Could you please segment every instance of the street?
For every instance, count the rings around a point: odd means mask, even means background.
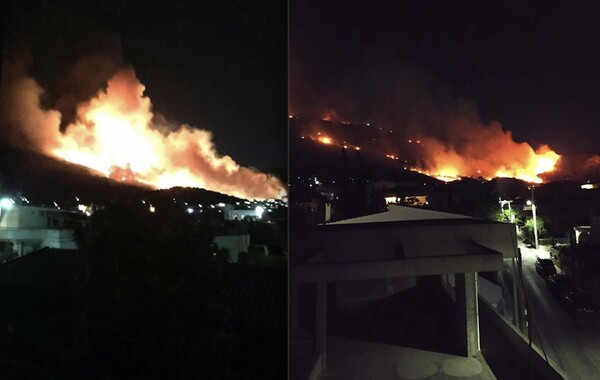
[[[538,274],[535,269],[535,261],[537,256],[548,259],[549,253],[543,246],[538,250],[528,248],[519,241],[522,254],[523,266],[523,280],[533,324],[531,325],[533,341],[536,345],[544,350],[548,358],[556,363],[566,374],[568,379],[600,379],[600,319],[579,320],[569,316],[556,300],[551,296],[546,287],[545,282]]]

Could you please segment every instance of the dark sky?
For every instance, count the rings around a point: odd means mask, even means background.
[[[377,99],[377,91],[397,81],[405,97],[424,92],[429,93],[434,100],[468,98],[476,105],[483,121],[498,120],[505,128],[513,131],[515,140],[529,142],[534,145],[546,143],[560,153],[600,153],[600,3],[592,1],[573,2],[567,1],[535,2],[512,1],[480,2],[450,1],[372,1],[368,2],[322,1],[290,1],[290,92],[292,108],[306,109],[333,96],[338,98],[339,112],[352,112],[359,117],[370,117],[369,113],[376,112],[379,100],[392,120],[393,105],[385,104],[389,99]]]
[[[287,163],[287,3],[279,1],[172,1],[160,0],[138,1],[98,1],[85,5],[78,1],[15,1],[13,5],[5,8],[9,10],[7,33],[9,39],[15,39],[15,29],[37,44],[36,70],[51,78],[59,76],[73,61],[78,53],[90,54],[96,49],[103,53],[109,51],[113,58],[120,55],[122,62],[133,66],[156,110],[171,120],[210,130],[219,153],[229,155],[241,165],[261,168],[284,167]],[[114,41],[121,45],[121,52],[114,48]],[[51,63],[39,64],[45,59]]]

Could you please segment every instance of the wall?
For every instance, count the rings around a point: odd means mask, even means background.
[[[242,220],[246,218],[257,219],[257,215],[255,210],[230,210],[226,212],[226,220]]]
[[[562,380],[566,378],[564,373],[560,370],[556,364],[551,361],[546,363],[543,354],[539,348],[535,345],[530,348],[527,337],[521,333],[514,327],[508,323],[497,313],[493,307],[480,297],[479,308],[480,314],[485,314],[504,337],[508,339],[513,348],[523,357],[530,361],[534,371],[542,378],[546,380]]]
[[[245,234],[243,235],[215,236],[214,242],[218,247],[227,249],[230,261],[236,263],[238,262],[240,252],[244,252],[248,253],[248,250],[250,242],[250,235]]]
[[[337,307],[342,310],[347,311],[356,311],[361,307],[371,302],[385,298],[394,294],[410,288],[416,285],[416,277],[397,277],[393,278],[353,281],[347,281],[331,283],[335,290]]]

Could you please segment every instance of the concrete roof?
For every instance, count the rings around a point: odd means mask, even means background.
[[[330,280],[343,280],[423,275],[450,273],[490,271],[502,269],[503,258],[515,257],[517,251],[515,226],[511,224],[487,221],[462,215],[402,206],[392,206],[389,211],[385,212],[323,225],[312,238],[316,243],[316,254],[299,267],[294,268],[292,281],[309,282],[326,278]]]
[[[465,219],[476,220],[473,218],[468,216],[438,211],[419,208],[394,205],[390,205],[388,211],[380,213],[364,216],[329,223],[326,225],[340,225],[353,224],[376,223],[412,221],[437,220],[460,219]]]

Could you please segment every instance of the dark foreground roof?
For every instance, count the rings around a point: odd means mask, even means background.
[[[58,285],[58,282],[65,281],[64,275],[73,271],[76,263],[76,258],[77,250],[71,250],[44,248],[39,250],[7,262],[0,264],[0,284],[8,284],[30,288],[46,288]]]
[[[228,294],[232,302],[232,308],[230,317],[232,321],[269,327],[278,330],[287,331],[287,267],[248,265],[235,264],[228,267],[228,273],[231,277],[232,283]]]

